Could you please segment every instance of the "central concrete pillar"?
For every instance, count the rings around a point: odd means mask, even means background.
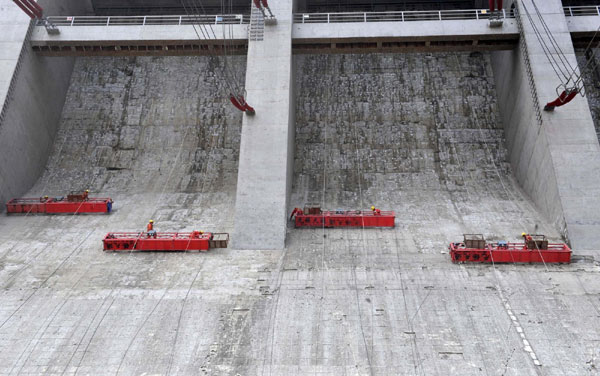
[[[523,27],[523,47],[510,51],[493,53],[492,60],[498,93],[498,100],[503,118],[510,158],[516,178],[541,211],[549,217],[576,250],[600,250],[600,148],[586,98],[579,96],[569,103],[550,112],[542,111],[544,104],[555,99],[557,95],[556,90],[561,82],[555,73],[541,45],[525,12],[524,4],[530,12],[534,22],[543,34],[543,29],[531,0],[518,0]],[[553,35],[572,67],[577,67],[577,62],[571,38],[560,0],[545,0],[536,2]]]
[[[265,26],[263,37],[260,32],[250,39],[247,60],[246,87],[248,103],[255,108],[256,114],[252,116],[244,114],[240,150],[234,230],[232,244],[234,249],[282,249],[285,244],[287,205],[291,184],[293,168],[294,134],[292,60],[291,42],[292,34],[293,0],[280,0],[268,2],[277,18],[277,25]]]

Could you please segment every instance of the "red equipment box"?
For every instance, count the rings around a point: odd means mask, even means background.
[[[146,232],[124,232],[108,233],[103,240],[103,246],[105,251],[130,251],[134,250],[141,251],[189,251],[193,250],[206,251],[211,248],[227,248],[230,234],[224,233],[203,233],[199,231],[183,233],[168,232],[158,233],[154,236]]]
[[[6,205],[7,213],[11,214],[18,213],[22,213],[26,214],[33,213],[62,214],[95,213],[111,213],[113,202],[111,198],[90,198],[78,201],[61,198],[17,198],[9,201]]]
[[[329,228],[338,227],[395,227],[395,213],[392,211],[362,211],[358,210],[352,211],[319,211],[320,213],[310,210],[303,211],[295,208],[292,216],[295,220],[295,227],[325,227]]]
[[[566,244],[548,244],[546,249],[532,248],[527,248],[525,243],[515,243],[497,242],[499,243],[489,244],[482,248],[467,248],[464,243],[451,243],[449,248],[452,261],[456,263],[472,262],[485,263],[570,263],[572,251]]]

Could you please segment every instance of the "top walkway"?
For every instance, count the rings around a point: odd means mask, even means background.
[[[503,12],[504,26],[497,28],[489,27],[489,11],[482,9],[467,10],[384,12],[317,13],[298,13],[293,15],[293,53],[347,52],[350,48],[355,52],[366,50],[394,51],[453,50],[497,50],[514,48],[519,38],[518,28],[510,11]],[[33,49],[44,55],[56,56],[101,55],[177,55],[211,53],[220,53],[224,40],[228,41],[228,50],[237,53],[246,53],[250,15],[236,15],[78,17],[62,16],[49,19],[60,28],[60,35],[48,35],[43,27],[35,27],[31,40]],[[570,30],[576,36],[584,36],[596,31],[600,14],[600,6],[564,7]]]

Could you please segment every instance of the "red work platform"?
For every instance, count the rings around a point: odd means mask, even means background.
[[[295,208],[290,219],[295,219],[295,227],[325,227],[329,228],[338,227],[395,227],[395,213],[392,211],[382,211],[378,210],[366,211],[355,210],[349,211],[338,210],[334,211],[322,211],[317,205],[303,209]]]
[[[103,240],[104,251],[130,251],[134,250],[141,251],[189,251],[193,250],[206,251],[211,248],[225,248],[228,246],[229,234],[225,233],[203,233],[199,231],[184,233],[178,233],[172,232],[156,233],[156,236],[149,235],[149,232],[126,232],[108,233]]]
[[[111,213],[113,200],[109,198],[88,198],[84,200],[75,200],[71,195],[66,198],[19,198],[10,200],[6,205],[7,213],[11,214],[16,213],[22,213],[26,214],[33,213],[60,214],[95,213]]]
[[[451,243],[449,248],[452,261],[456,263],[472,262],[481,263],[570,263],[572,251],[566,244],[554,244],[548,243],[546,239],[537,241],[535,240],[522,243],[517,243],[499,242],[487,244],[481,244],[483,237],[480,239],[468,239],[465,235],[465,241],[461,243]]]

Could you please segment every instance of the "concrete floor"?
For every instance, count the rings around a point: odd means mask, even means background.
[[[206,253],[103,253],[101,240],[107,231],[141,229],[149,217],[157,220],[157,230],[192,230],[232,231],[235,188],[231,184],[236,168],[211,157],[197,176],[214,169],[222,178],[206,187],[184,184],[187,169],[143,169],[153,156],[143,147],[159,125],[142,124],[136,149],[139,153],[127,170],[76,167],[77,159],[68,153],[83,142],[75,131],[81,122],[67,120],[79,106],[72,87],[58,140],[46,173],[29,194],[36,196],[47,190],[57,193],[92,181],[94,190],[114,197],[116,211],[110,215],[54,216],[0,216],[0,374],[87,374],[326,375],[592,375],[600,372],[600,257],[577,253],[572,265],[452,265],[446,250],[448,242],[460,240],[462,232],[483,232],[488,238],[515,240],[523,230],[543,232],[558,241],[558,232],[540,216],[514,181],[508,167],[499,160],[496,167],[469,168],[459,173],[464,163],[476,165],[503,155],[502,132],[486,131],[490,142],[468,142],[440,131],[440,113],[417,138],[405,141],[415,146],[418,164],[408,174],[401,163],[393,171],[370,174],[358,166],[373,159],[359,157],[364,144],[350,120],[346,142],[338,144],[330,137],[312,139],[325,161],[319,173],[336,177],[325,181],[326,192],[347,186],[344,194],[319,196],[323,186],[318,170],[299,160],[310,138],[302,137],[324,124],[330,135],[339,127],[326,116],[315,125],[297,123],[297,161],[292,206],[315,200],[331,208],[375,205],[398,212],[395,229],[289,229],[287,247],[280,251],[235,251],[219,248]],[[182,154],[171,143],[162,162],[167,167],[173,159],[193,165],[196,145],[183,143]],[[226,155],[227,142],[200,147],[214,155]],[[161,129],[168,139],[176,139],[182,130],[165,124]],[[83,141],[99,153],[101,136]],[[75,79],[83,79],[88,65],[82,62]],[[104,82],[98,85],[120,93],[120,87]],[[383,154],[392,147],[393,141],[382,143]],[[455,64],[476,64],[464,56]],[[105,134],[122,130],[121,124]],[[296,119],[307,118],[301,110]]]

